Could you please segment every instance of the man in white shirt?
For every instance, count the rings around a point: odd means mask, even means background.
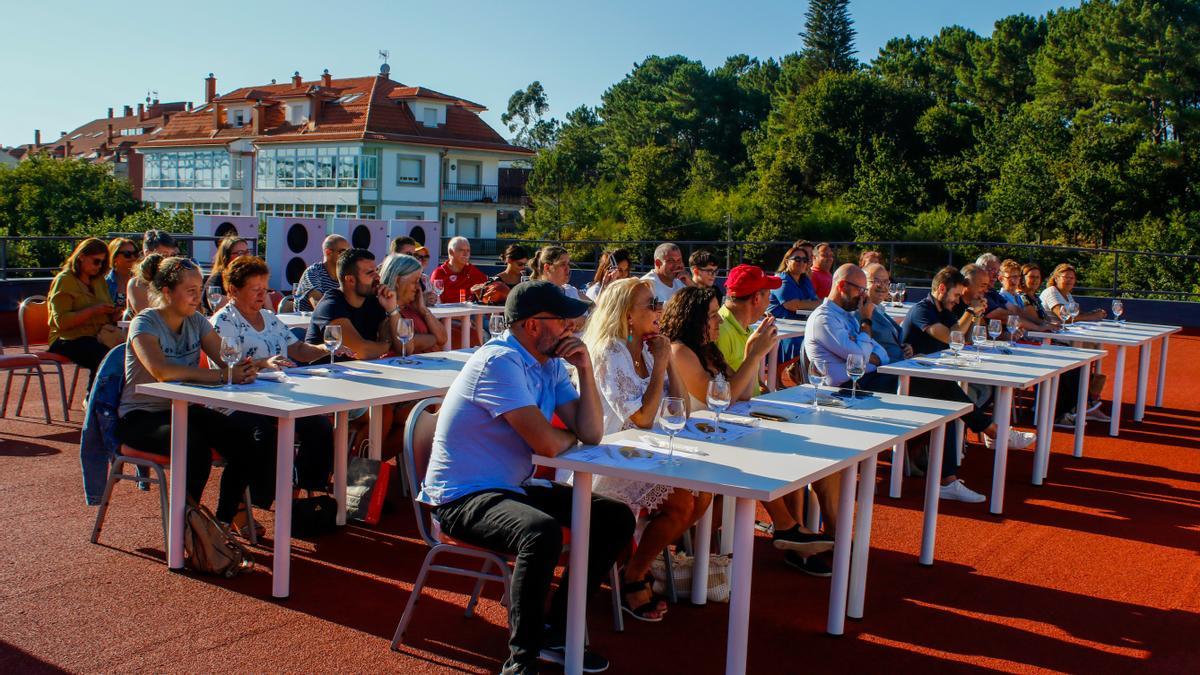
[[[654,295],[659,301],[665,303],[678,291],[686,286],[691,285],[684,264],[682,255],[678,246],[672,243],[663,243],[656,248],[654,254],[654,270],[640,278],[651,283]]]
[[[816,361],[825,369],[826,379],[832,386],[847,386],[850,381],[846,365],[848,356],[856,354],[863,358],[867,370],[857,385],[863,389],[885,392],[895,392],[897,384],[897,377],[876,373],[876,367],[890,362],[887,351],[871,337],[872,314],[877,310],[867,294],[867,280],[864,271],[855,264],[845,264],[834,272],[829,296],[813,311],[807,322],[804,344],[806,357],[811,361]]]

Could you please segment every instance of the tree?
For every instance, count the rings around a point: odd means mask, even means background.
[[[848,9],[849,0],[810,0],[805,16],[805,29],[799,34],[802,38],[804,47],[802,53],[806,59],[815,65],[818,72],[830,71],[847,73],[856,70],[859,64],[855,56],[854,42],[856,34]]]
[[[977,105],[992,117],[1015,111],[1018,106],[1032,98],[1031,89],[1034,81],[1032,63],[1045,38],[1046,22],[1023,14],[1006,17],[996,22],[992,37],[969,45],[970,64],[964,64],[957,69],[959,84],[956,91],[963,99]]]
[[[506,112],[501,115],[501,122],[506,125],[510,132],[515,132],[513,142],[517,145],[536,150],[553,144],[558,128],[558,122],[554,119],[543,119],[544,114],[549,110],[548,100],[540,81],[534,81],[523,90],[518,90],[510,97]]]

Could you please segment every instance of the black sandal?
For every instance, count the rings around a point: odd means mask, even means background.
[[[670,599],[654,592],[653,585],[656,580],[651,572],[647,572],[643,579],[650,589],[652,601],[657,603],[659,615],[665,615],[670,605]]]
[[[627,594],[651,589],[650,585],[643,579],[642,581],[628,582],[623,583],[621,589],[621,611],[640,621],[649,622],[662,622],[664,612],[657,608],[657,597],[651,592],[651,600],[635,608],[628,606]],[[658,613],[657,617],[650,616],[651,613]]]

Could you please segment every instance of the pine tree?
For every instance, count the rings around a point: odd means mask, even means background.
[[[855,51],[854,42],[856,34],[848,9],[849,0],[810,0],[805,16],[805,27],[803,32],[799,33],[803,40],[803,54],[816,71],[851,72],[858,69],[859,65],[854,55]]]

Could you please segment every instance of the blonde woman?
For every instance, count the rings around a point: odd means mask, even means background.
[[[1068,318],[1065,313],[1065,305],[1075,301],[1072,292],[1076,284],[1076,271],[1074,267],[1066,262],[1056,267],[1047,283],[1047,287],[1041,294],[1041,301],[1046,310],[1052,313],[1065,322]],[[1073,320],[1078,321],[1094,321],[1103,319],[1108,315],[1103,308],[1081,313]]]
[[[582,339],[593,356],[595,378],[601,397],[606,435],[628,428],[650,429],[653,425],[663,396],[686,397],[681,378],[674,375],[670,360],[670,341],[658,332],[661,304],[654,296],[650,283],[639,279],[621,279],[607,285],[588,322]],[[600,494],[623,501],[636,511],[648,511],[650,520],[635,551],[623,570],[623,611],[641,621],[659,622],[666,610],[665,602],[651,594],[649,572],[652,561],[668,545],[682,536],[709,507],[711,496],[661,485],[608,477],[597,477],[593,488]]]

